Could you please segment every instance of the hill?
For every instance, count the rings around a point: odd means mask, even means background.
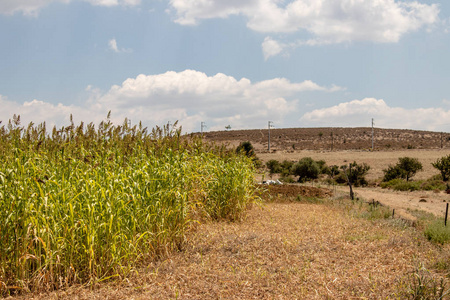
[[[360,127],[356,128],[279,128],[270,130],[270,151],[276,151],[315,150],[368,150],[372,148],[372,128],[368,127]],[[426,149],[450,149],[450,133],[400,129],[390,129],[374,128],[374,150]],[[236,146],[241,142],[246,141],[250,141],[259,153],[268,151],[268,138],[269,134],[268,129],[255,129],[249,130],[212,131],[204,133],[204,138],[211,141],[228,144],[232,146]]]

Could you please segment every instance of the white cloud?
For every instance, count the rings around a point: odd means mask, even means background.
[[[108,45],[111,50],[117,53],[125,52],[128,53],[132,52],[132,49],[121,48],[120,50],[118,47],[117,42],[115,38],[109,40]]]
[[[25,15],[29,15],[34,16],[38,13],[39,9],[53,2],[66,3],[70,2],[70,0],[0,0],[0,13],[5,14],[13,14],[17,12],[21,12]]]
[[[135,6],[140,4],[142,0],[0,0],[0,14],[8,14],[21,13],[25,15],[36,16],[42,8],[52,3],[62,3],[66,4],[75,1],[84,1],[96,6],[115,6],[119,5],[128,6]]]
[[[446,110],[442,108],[425,108],[409,109],[398,107],[389,107],[384,100],[379,100],[372,98],[366,98],[364,99],[341,103],[335,106],[316,110],[305,114],[300,120],[304,126],[313,127],[319,126],[344,127],[370,126],[371,118],[375,118],[375,122],[378,127],[387,128],[417,129],[436,130],[441,130],[445,124],[446,120],[450,120],[450,110]]]
[[[0,98],[0,106],[5,109],[0,110],[0,120],[8,120],[15,113],[21,115],[23,120],[38,122],[45,120],[61,125],[67,125],[69,114],[73,113],[76,118],[82,117],[85,122],[93,121],[97,122],[106,116],[107,112],[111,109],[114,122],[120,123],[127,117],[136,122],[140,120],[147,126],[161,125],[171,121],[179,120],[185,131],[199,130],[198,125],[202,121],[206,122],[210,129],[223,130],[226,125],[230,124],[234,128],[258,128],[269,119],[279,124],[288,116],[294,117],[299,105],[298,95],[306,91],[329,92],[337,87],[326,88],[311,81],[291,82],[284,78],[276,78],[254,83],[245,78],[239,79],[220,73],[213,76],[208,76],[204,73],[192,70],[186,70],[182,72],[170,72],[154,75],[140,75],[135,78],[129,78],[120,85],[113,85],[108,92],[102,92],[91,86],[86,87],[86,92],[90,94],[86,102],[82,107],[74,106],[55,105],[37,100],[20,104]]]
[[[117,53],[120,52],[118,48],[117,43],[115,39],[111,39],[108,43],[109,46],[111,50],[112,50]]]
[[[285,45],[282,44],[274,40],[270,37],[266,37],[262,44],[262,49],[264,56],[265,60],[266,60],[272,56],[275,56],[282,52]]]
[[[240,1],[206,0],[171,0],[170,4],[176,15],[176,22],[183,25],[196,25],[200,19],[225,18],[231,15],[243,15],[248,19],[247,26],[251,29],[259,32],[274,33],[284,33],[303,32],[313,35],[311,39],[298,41],[291,46],[314,45],[360,41],[368,41],[380,43],[389,43],[398,42],[401,37],[409,32],[413,32],[425,27],[434,25],[439,22],[439,8],[437,4],[422,4],[417,1],[373,0],[293,0],[289,1],[271,0],[244,0]],[[275,41],[271,38],[266,38],[263,44],[265,58],[279,54],[283,49],[283,43]]]

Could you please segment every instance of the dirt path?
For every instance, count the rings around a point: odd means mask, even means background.
[[[400,213],[406,213],[409,217],[408,210],[419,209],[428,212],[440,217],[444,217],[446,208],[446,202],[450,202],[450,195],[443,192],[436,193],[431,191],[398,192],[387,189],[375,188],[354,188],[357,197],[361,197],[366,201],[377,201],[394,209]],[[338,191],[348,193],[348,188],[339,187]]]

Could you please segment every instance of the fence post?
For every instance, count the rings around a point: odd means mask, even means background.
[[[449,207],[449,203],[447,203],[446,206],[445,222],[445,227],[447,225],[448,211]]]

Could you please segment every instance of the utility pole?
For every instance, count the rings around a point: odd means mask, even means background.
[[[443,132],[441,132],[441,150],[443,147]]]
[[[273,123],[272,121],[268,121],[268,150],[270,153],[270,128],[274,126],[272,125]]]
[[[331,143],[332,141],[331,146],[331,151],[333,151],[334,143],[333,129],[331,132]]]
[[[372,152],[374,149],[374,120],[372,117]]]
[[[205,129],[207,127],[205,123],[206,122],[201,122],[201,135],[203,136],[204,127]]]

